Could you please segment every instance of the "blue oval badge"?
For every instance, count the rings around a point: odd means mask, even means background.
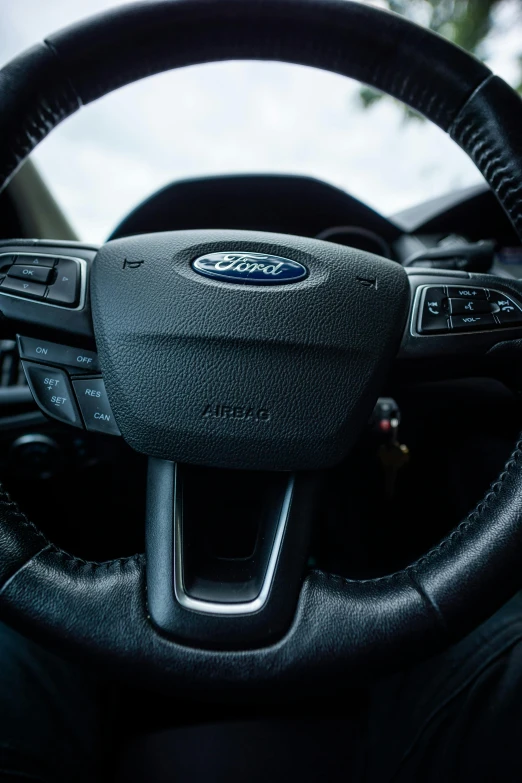
[[[300,263],[289,259],[273,255],[260,253],[239,251],[230,251],[226,252],[214,252],[197,258],[192,264],[193,269],[200,274],[232,283],[260,285],[275,285],[296,282],[307,276],[308,272],[307,268]]]

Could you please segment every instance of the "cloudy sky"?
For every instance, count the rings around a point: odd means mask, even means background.
[[[156,76],[124,88],[83,109],[56,129],[34,152],[34,160],[78,234],[85,240],[102,241],[122,217],[146,196],[174,179],[220,173],[273,171],[314,175],[346,190],[387,215],[444,192],[480,181],[479,175],[463,153],[439,129],[427,123],[404,122],[401,111],[389,101],[363,112],[357,101],[358,84],[339,76],[285,64],[241,62],[196,66]],[[116,0],[0,0],[0,65],[47,34],[76,20],[121,3]],[[507,0],[501,7],[494,33],[487,44],[487,64],[510,82],[516,78],[516,58],[522,47],[522,16],[518,0]]]

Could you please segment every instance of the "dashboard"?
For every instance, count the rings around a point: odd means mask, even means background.
[[[226,228],[267,231],[307,236],[363,249],[408,265],[443,269],[464,268],[469,271],[492,272],[508,277],[522,277],[522,249],[510,224],[489,188],[484,184],[451,193],[403,211],[389,218],[383,216],[351,195],[325,182],[304,176],[251,174],[220,176],[174,182],[143,201],[115,228],[110,240],[135,234],[199,228]]]

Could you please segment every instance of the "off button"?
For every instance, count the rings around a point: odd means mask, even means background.
[[[103,379],[99,378],[85,380],[81,379],[73,381],[73,386],[83,419],[87,430],[100,432],[105,434],[120,435],[119,429],[115,421],[108,399]]]

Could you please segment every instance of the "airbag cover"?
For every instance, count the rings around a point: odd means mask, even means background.
[[[408,310],[410,284],[401,265],[359,250],[307,238],[258,232],[203,230],[142,235],[109,242],[100,250],[93,265],[91,288],[93,318],[100,360],[111,405],[124,439],[135,449],[149,455],[175,461],[235,468],[289,470],[321,468],[337,462],[346,454],[371,411],[402,334]],[[271,254],[300,263],[308,270],[308,276],[296,282],[266,286],[231,283],[197,274],[190,264],[199,257],[215,252]]]

